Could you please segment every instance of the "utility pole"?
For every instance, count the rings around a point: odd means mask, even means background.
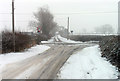
[[[69,38],[69,18],[68,16],[67,27],[67,31],[68,29],[67,34],[67,41]]]
[[[13,37],[13,50],[15,53],[15,36],[14,23],[14,0],[12,0],[12,25]]]

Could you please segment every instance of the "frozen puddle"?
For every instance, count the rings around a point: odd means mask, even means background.
[[[96,45],[96,46],[84,48],[82,51],[78,52],[77,53],[72,55],[67,61],[64,65],[60,70],[58,74],[58,78],[61,79],[117,79],[118,73],[116,69],[117,68],[113,66],[107,61],[106,60],[106,59],[101,57],[101,53],[98,45]]]

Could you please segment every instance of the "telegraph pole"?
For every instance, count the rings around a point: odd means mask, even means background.
[[[13,38],[13,50],[15,53],[15,36],[14,23],[14,0],[12,0],[12,26]]]
[[[67,39],[69,39],[69,18],[68,16],[67,27],[67,31],[68,29],[67,34]]]

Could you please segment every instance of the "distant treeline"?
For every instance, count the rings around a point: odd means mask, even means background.
[[[71,35],[68,37],[72,40],[85,42],[90,41],[102,41],[104,37],[105,38],[110,38],[114,36],[115,35],[105,35],[107,36],[101,35]]]

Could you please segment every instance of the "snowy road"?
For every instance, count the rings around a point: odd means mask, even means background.
[[[64,65],[63,65],[58,74],[58,78],[61,79],[117,79],[118,77],[118,72],[116,67],[109,63],[111,62],[107,61],[107,59],[101,57],[101,52],[99,46],[100,45],[94,45],[96,46],[87,47],[79,51],[72,55],[71,56]]]
[[[52,79],[56,77],[57,73],[62,66],[70,56],[72,54],[78,50],[84,49],[82,48],[89,46],[87,45],[52,45],[54,46],[50,46],[52,47],[46,51],[42,53],[31,57],[19,62],[8,64],[4,68],[2,71],[2,78],[5,79]]]
[[[68,40],[58,35],[47,41],[42,41],[42,44],[44,45],[38,45],[31,48],[27,51],[22,53],[10,53],[6,55],[1,55],[0,58],[0,66],[0,75],[2,75],[2,79],[58,79],[56,78],[61,79],[117,79],[119,73],[117,71],[116,67],[110,64],[106,59],[101,57],[101,52],[99,46],[100,45],[97,45],[92,42],[84,42]]]

